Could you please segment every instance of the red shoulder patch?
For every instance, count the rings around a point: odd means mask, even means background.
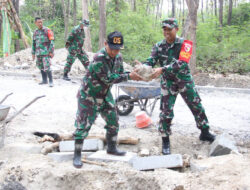
[[[186,40],[185,39],[182,45],[180,53],[179,58],[180,61],[184,61],[188,63],[190,60],[192,53],[192,49],[193,45],[192,41]]]
[[[48,36],[49,40],[54,40],[54,36],[53,32],[49,29],[48,30]]]

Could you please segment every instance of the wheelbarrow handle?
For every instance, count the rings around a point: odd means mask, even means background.
[[[7,94],[0,102],[1,105],[5,100],[6,100],[8,96],[12,95],[14,93],[9,93],[11,94]]]
[[[24,110],[36,101],[41,98],[45,97],[45,95],[41,95],[43,96],[39,96],[35,98],[30,102],[18,111],[12,116],[9,118],[5,120],[6,125],[8,123],[13,119]]]

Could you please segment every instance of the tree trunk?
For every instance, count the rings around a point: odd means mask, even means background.
[[[25,33],[24,32],[19,18],[15,9],[11,0],[7,0],[7,1],[9,4],[12,14],[13,12],[13,17],[16,27],[17,25],[18,30],[20,33],[21,38],[26,49],[27,48],[29,47],[29,45],[25,37]]]
[[[217,0],[214,0],[214,11],[216,18],[217,16]]]
[[[175,15],[175,0],[172,0],[172,16],[174,19]]]
[[[77,4],[76,0],[73,0],[73,21],[74,27],[76,25],[76,21],[77,11]]]
[[[136,11],[136,0],[132,0],[132,9],[135,13]]]
[[[202,22],[204,22],[204,18],[203,9],[203,0],[201,0],[201,10]]]
[[[91,52],[92,51],[91,36],[89,27],[87,28],[86,26],[85,29],[86,36],[84,45],[85,49],[86,50]],[[88,8],[88,0],[82,0],[82,18],[84,19],[88,19],[89,21]]]
[[[190,62],[190,68],[192,73],[194,73],[196,69],[196,37],[197,19],[197,13],[199,5],[199,0],[186,0],[186,1],[188,8],[189,11],[188,16],[189,19],[186,22],[188,23],[186,25],[189,25],[189,27],[187,26],[187,30],[184,31],[183,36],[184,38],[188,39],[188,34],[190,34],[190,39],[193,43],[193,51],[192,56]]]
[[[233,2],[232,0],[229,0],[229,7],[228,16],[228,20],[227,24],[230,25],[231,25],[232,12]]]
[[[219,19],[220,25],[222,28],[223,24],[223,0],[219,0]]]
[[[17,14],[19,17],[19,0],[13,0],[13,4],[15,8]],[[19,39],[16,39],[15,42],[14,48],[15,46],[15,52],[21,51],[20,50],[20,43]],[[19,32],[17,28],[15,31],[15,32]]]
[[[106,0],[99,0],[99,19],[100,23],[99,30],[99,49],[103,48],[104,47],[104,43],[106,35]]]
[[[115,0],[115,12],[120,12],[119,5],[119,0]]]
[[[51,10],[51,18],[54,19],[55,18],[56,8],[56,4],[55,0],[51,0],[50,2]]]
[[[182,7],[182,27],[184,27],[185,17],[185,11],[184,6],[185,8],[185,4],[184,0],[182,2],[183,6]]]
[[[66,9],[64,0],[61,0],[62,7],[64,18],[64,27],[65,25],[64,29],[65,27],[64,32],[64,40],[66,41],[68,33],[68,13],[69,9],[68,5]],[[67,0],[67,6],[69,2],[69,1],[70,0]]]

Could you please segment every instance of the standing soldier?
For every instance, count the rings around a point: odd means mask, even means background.
[[[83,140],[86,138],[91,127],[97,117],[98,113],[101,113],[102,118],[106,121],[105,129],[107,130],[106,134],[107,146],[107,153],[116,155],[120,156],[125,155],[126,152],[121,151],[117,149],[116,144],[119,127],[118,118],[115,107],[115,102],[111,93],[112,84],[127,81],[128,79],[137,80],[142,80],[142,78],[134,72],[128,73],[124,73],[123,65],[123,61],[122,57],[120,53],[120,49],[123,45],[123,35],[119,32],[116,31],[109,34],[105,43],[105,48],[102,49],[94,55],[93,62],[90,64],[77,95],[78,99],[78,107],[75,124],[76,129],[74,134],[75,140],[75,148],[73,161],[73,165],[77,168],[82,167],[81,152],[83,144]]]
[[[170,153],[170,144],[169,135],[171,134],[170,125],[171,127],[171,122],[174,116],[173,109],[178,93],[180,93],[182,97],[190,109],[194,116],[196,123],[197,127],[201,130],[200,140],[205,141],[213,142],[216,137],[209,132],[209,124],[203,106],[202,107],[200,96],[195,88],[195,84],[192,77],[188,63],[192,53],[192,42],[183,39],[176,36],[178,29],[178,24],[176,18],[168,18],[170,19],[163,20],[162,23],[163,34],[165,39],[159,42],[154,46],[152,50],[151,55],[144,64],[154,67],[158,61],[161,67],[155,69],[155,71],[153,74],[153,78],[156,78],[161,75],[161,103],[160,107],[161,111],[160,115],[159,130],[162,135],[162,153],[165,155]]]
[[[80,25],[77,26],[73,28],[67,39],[65,46],[68,50],[69,53],[67,57],[67,63],[65,64],[64,71],[63,79],[68,81],[71,79],[68,77],[68,73],[69,73],[74,62],[76,58],[77,57],[81,62],[85,68],[86,70],[89,64],[89,60],[88,56],[84,50],[82,48],[84,44],[85,35],[84,30],[84,26],[88,27],[89,25],[89,21],[84,19],[84,20],[81,21]]]
[[[52,31],[48,28],[43,26],[43,21],[40,17],[36,17],[35,19],[35,23],[38,29],[35,30],[33,35],[32,50],[32,57],[34,61],[35,59],[35,54],[37,57],[36,65],[41,71],[42,79],[42,83],[38,83],[41,85],[46,84],[48,83],[47,79],[47,75],[49,79],[49,86],[53,88],[53,82],[52,73],[50,69],[51,63],[51,58],[53,58],[54,54],[54,36]]]

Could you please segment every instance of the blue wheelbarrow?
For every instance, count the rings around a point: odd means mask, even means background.
[[[141,82],[133,81],[129,81],[127,82],[123,82],[115,85],[117,86],[116,91],[117,98],[116,99],[116,108],[119,115],[124,116],[128,115],[129,114],[133,111],[134,107],[134,106],[138,106],[141,110],[146,112],[149,116],[151,116],[154,109],[157,101],[160,97],[161,92],[160,83],[154,82],[145,82],[139,81]],[[121,90],[127,95],[120,95],[120,90]]]

